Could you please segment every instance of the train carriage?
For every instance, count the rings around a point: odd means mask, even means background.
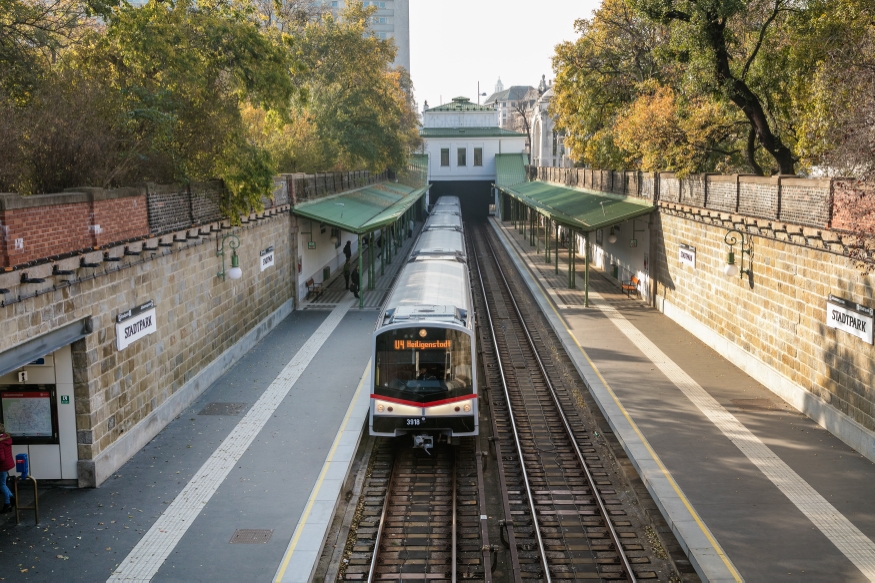
[[[443,196],[438,198],[434,205],[434,209],[442,208],[444,207],[453,206],[458,209],[461,209],[461,203],[459,198],[455,196]]]
[[[370,434],[377,436],[412,435],[415,446],[430,449],[436,439],[476,435],[478,431],[478,420],[474,320],[468,268],[464,256],[464,243],[461,232],[438,228],[425,231],[416,244],[409,263],[403,268],[382,313],[373,337],[373,366],[371,376]]]
[[[453,229],[459,231],[463,231],[463,224],[461,215],[453,213],[437,213],[429,216],[424,225],[423,230],[427,231],[433,229]]]

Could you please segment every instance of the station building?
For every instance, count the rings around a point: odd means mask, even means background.
[[[430,202],[445,194],[458,196],[466,213],[485,215],[491,205],[495,205],[496,158],[503,154],[525,154],[527,135],[501,128],[499,122],[499,114],[494,107],[472,103],[467,97],[456,97],[449,103],[431,109],[426,102],[423,112],[423,126],[421,130],[425,151],[428,156],[428,181],[431,185]]]

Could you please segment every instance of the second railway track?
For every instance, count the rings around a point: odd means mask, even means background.
[[[492,411],[494,438],[499,454],[505,513],[503,539],[509,546],[514,581],[589,580],[635,580],[658,578],[651,565],[642,526],[631,521],[617,495],[618,486],[593,445],[589,431],[575,409],[572,397],[555,366],[536,314],[525,302],[517,302],[513,285],[508,282],[498,256],[493,252],[488,227],[482,226],[471,230],[475,286],[481,331],[480,338],[486,375],[480,387],[487,388]]]

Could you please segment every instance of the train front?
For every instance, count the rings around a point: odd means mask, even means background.
[[[466,324],[467,313],[452,306],[400,306],[388,316],[394,323],[378,329],[375,336],[372,403],[371,408],[371,434],[385,436],[413,435],[414,445],[428,449],[435,440],[477,434],[477,402],[472,331]]]

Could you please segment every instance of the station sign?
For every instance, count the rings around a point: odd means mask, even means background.
[[[679,244],[679,254],[678,256],[681,264],[691,266],[694,270],[696,267],[696,248],[685,244]]]
[[[869,344],[873,344],[873,322],[875,322],[875,310],[857,303],[830,294],[827,299],[826,322],[828,327],[844,331],[863,340]]]
[[[144,337],[157,331],[156,307],[154,301],[150,300],[144,304],[128,310],[117,315],[116,332],[117,336],[116,343],[117,349],[120,351]]]
[[[266,269],[275,265],[275,253],[274,248],[275,247],[271,246],[266,249],[260,252],[260,271],[265,271]]]

